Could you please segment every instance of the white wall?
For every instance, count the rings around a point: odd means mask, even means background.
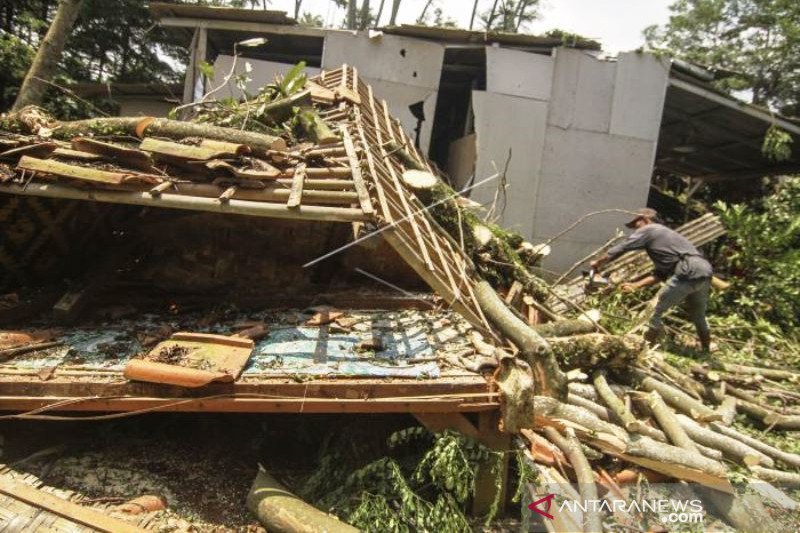
[[[344,64],[355,66],[364,82],[372,85],[374,93],[378,98],[387,100],[390,112],[400,121],[404,129],[413,139],[417,121],[408,109],[409,105],[422,101],[426,120],[422,124],[420,135],[420,146],[426,154],[429,148],[444,54],[444,46],[436,43],[393,35],[382,35],[372,38],[365,33],[336,32],[326,35],[323,53],[322,66],[326,69],[334,69]]]
[[[650,55],[634,53],[622,54],[617,61],[600,60],[588,53],[573,49],[556,49],[552,57],[487,46],[487,91],[472,94],[478,147],[476,180],[494,173],[492,161],[502,170],[510,147],[513,155],[507,176],[507,205],[501,223],[518,231],[533,242],[547,240],[587,213],[610,208],[632,209],[644,206],[647,198],[668,77],[668,65]],[[597,216],[556,241],[544,267],[556,271],[563,270],[604,243],[625,220],[625,215]],[[476,189],[471,198],[481,203],[491,202],[496,187],[487,185]]]
[[[474,90],[472,97],[477,141],[476,182],[504,170],[511,150],[506,176],[508,186],[505,190],[505,204],[498,223],[529,237],[534,223],[534,207],[545,137],[547,110],[547,103],[521,97]],[[493,201],[498,187],[502,182],[498,179],[472,189],[472,199],[489,207]]]
[[[226,98],[233,97],[238,99],[242,97],[242,91],[234,84],[233,77],[240,75],[246,75],[250,80],[245,86],[245,90],[251,94],[256,94],[262,86],[273,83],[277,75],[282,75],[292,68],[295,64],[282,63],[238,57],[234,71],[229,82],[223,87],[213,94],[213,98]],[[211,90],[222,84],[226,77],[230,73],[233,62],[233,56],[225,55],[218,55],[213,65],[214,79],[206,83],[206,91]],[[310,77],[317,75],[321,69],[313,67],[306,67],[305,72]],[[246,73],[246,63],[251,64],[252,72]]]
[[[585,214],[604,209],[634,209],[646,205],[668,79],[668,65],[651,55],[635,53],[621,54],[616,62],[599,60],[581,51],[563,48],[556,50],[552,95],[535,209],[533,240],[545,240],[561,231]],[[544,261],[545,268],[561,271],[602,245],[627,218],[623,213],[594,216],[553,244],[553,254]]]

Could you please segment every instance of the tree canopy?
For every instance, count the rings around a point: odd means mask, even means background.
[[[672,13],[666,25],[649,27],[644,31],[648,47],[653,50],[663,51],[710,68],[717,73],[717,87],[729,91],[748,91],[754,104],[765,106],[789,115],[800,115],[800,3],[796,0],[678,0],[669,7]]]
[[[181,65],[185,64],[187,51],[182,47],[170,42],[164,30],[153,21],[144,2],[140,0],[84,0],[80,14],[68,38],[55,81],[61,86],[80,81],[97,82],[178,82],[182,77]],[[58,0],[19,0],[12,2],[3,2],[0,9],[0,108],[7,109],[13,102],[21,82],[52,19],[58,4]],[[56,97],[56,91],[46,103],[50,106],[56,106],[61,117],[77,111],[77,102]]]

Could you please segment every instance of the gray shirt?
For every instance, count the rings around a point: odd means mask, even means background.
[[[691,243],[691,242],[679,233],[660,224],[651,223],[635,231],[623,242],[611,248],[608,252],[609,259],[613,259],[633,250],[644,249],[655,265],[655,274],[659,279],[664,280],[675,274],[681,279],[692,279],[710,278],[713,272],[711,265]]]

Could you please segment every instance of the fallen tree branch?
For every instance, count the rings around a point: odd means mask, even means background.
[[[259,465],[259,470],[254,480],[246,501],[247,507],[270,532],[285,533],[357,533],[359,530],[338,520],[334,517],[319,510],[305,502],[293,494],[275,479]]]
[[[747,466],[757,465],[774,466],[773,460],[761,452],[737,440],[701,426],[689,418],[683,415],[676,415],[680,425],[693,440],[709,447],[721,450],[726,457],[739,462]]]
[[[566,400],[567,378],[560,368],[547,342],[526,323],[515,315],[506,305],[487,281],[480,281],[475,288],[475,294],[481,309],[489,321],[497,327],[503,335],[512,341],[519,349],[524,360],[529,364],[532,370],[536,395],[546,395]]]
[[[566,455],[574,469],[581,498],[585,501],[598,501],[598,493],[595,481],[595,475],[588,462],[574,433],[569,427],[566,431],[567,437],[562,436],[560,432],[552,427],[545,427],[544,431],[546,436]],[[603,533],[601,514],[595,510],[587,510],[584,514],[584,533]]]
[[[680,424],[675,414],[665,403],[657,391],[652,391],[648,394],[647,403],[654,416],[662,429],[672,443],[691,452],[699,452],[698,448]]]

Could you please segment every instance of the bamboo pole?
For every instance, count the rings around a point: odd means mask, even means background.
[[[288,208],[285,204],[277,204],[233,199],[225,204],[213,199],[173,194],[162,194],[154,198],[148,191],[140,192],[93,190],[84,190],[56,184],[28,184],[27,186],[7,185],[0,187],[0,191],[25,196],[31,196],[94,201],[105,203],[109,203],[223,213],[238,214],[274,218],[345,222],[362,221],[367,220],[360,209],[319,206],[303,206],[293,209]]]

